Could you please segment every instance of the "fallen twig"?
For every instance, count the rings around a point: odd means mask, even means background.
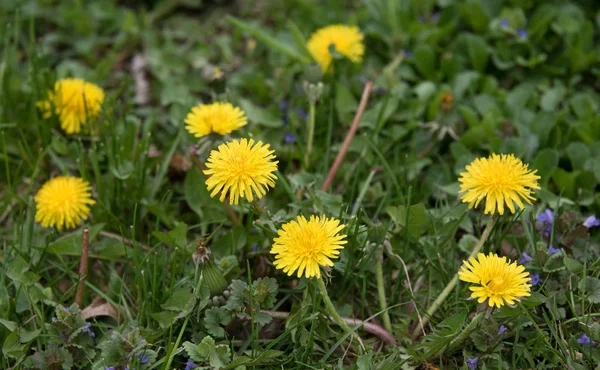
[[[79,273],[79,280],[76,292],[75,303],[79,306],[81,306],[83,298],[84,289],[86,276],[87,276],[88,266],[89,244],[89,230],[87,227],[83,229],[82,236],[82,250],[80,262]]]
[[[358,108],[351,125],[347,133],[341,148],[334,162],[331,167],[327,176],[321,188],[322,191],[327,191],[331,185],[344,159],[357,130],[358,126],[366,107],[372,87],[372,82],[368,81],[365,86],[363,92]]]

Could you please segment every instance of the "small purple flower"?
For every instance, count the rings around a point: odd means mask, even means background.
[[[70,312],[70,308],[68,307],[63,307],[66,312]]]
[[[503,28],[508,28],[510,24],[508,18],[507,20],[506,18],[501,20],[500,25]]]
[[[139,357],[139,361],[141,364],[145,364],[149,361],[148,357],[144,354],[140,354]]]
[[[188,359],[187,363],[186,364],[185,370],[190,370],[194,369],[198,367],[191,359]]]
[[[304,109],[300,108],[296,108],[295,112],[301,119],[306,120],[308,119],[308,115],[307,113]]]
[[[115,367],[113,366],[104,366],[104,370],[115,370]]]
[[[290,132],[286,132],[284,136],[284,143],[289,144],[295,144],[296,142],[296,138],[294,134]]]
[[[434,12],[431,16],[431,20],[433,23],[437,23],[439,21],[440,17],[440,13],[438,12]]]
[[[95,337],[95,333],[94,332],[90,330],[91,325],[92,324],[88,322],[85,326],[81,331],[83,333],[88,333],[92,338]]]
[[[520,39],[527,40],[528,38],[528,34],[526,30],[524,29],[519,29],[518,31],[518,35]]]
[[[124,370],[130,370],[129,365],[125,365],[125,366]]]
[[[534,286],[538,284],[539,284],[540,280],[540,275],[536,273],[537,274],[530,274],[530,283],[533,287]]]
[[[406,49],[404,49],[404,55],[406,59],[411,59],[415,56],[414,55],[410,50]]]
[[[523,252],[521,257],[518,261],[519,264],[523,264],[528,263],[532,261],[534,259],[525,252]]]
[[[466,361],[467,364],[469,369],[473,370],[477,369],[477,365],[479,358],[480,357],[477,357],[473,358],[467,358]]]
[[[545,211],[541,213],[537,216],[536,220],[544,224],[548,224],[552,225],[554,217],[554,212],[550,209],[546,209]]]
[[[507,331],[507,330],[506,326],[502,325],[499,327],[498,334],[499,335],[501,335]]]
[[[550,256],[561,252],[561,249],[559,248],[554,248],[553,245],[550,245],[549,250],[548,248],[547,254]]]
[[[53,323],[58,321],[56,317],[52,317],[51,320]]]
[[[578,337],[577,342],[582,345],[589,346],[590,346],[591,342],[590,338],[585,334],[584,334],[579,338]]]
[[[587,217],[583,224],[583,226],[584,226],[589,229],[593,227],[600,226],[600,221],[598,221],[595,215],[590,215],[592,216]]]
[[[383,95],[387,93],[387,89],[386,89],[382,87],[377,87],[375,90],[377,94]]]
[[[282,111],[286,111],[288,108],[288,104],[287,100],[282,100],[279,104],[279,110]]]

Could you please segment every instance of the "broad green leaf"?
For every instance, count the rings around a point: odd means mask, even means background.
[[[49,245],[47,249],[47,252],[63,255],[80,256],[82,248],[82,229],[78,229],[58,239]],[[102,230],[105,224],[104,223],[100,223],[91,226],[89,229],[90,251],[93,254],[93,241],[101,230]]]
[[[588,298],[589,302],[595,304],[600,303],[600,279],[593,277],[587,277],[579,281],[578,288],[581,294],[585,294]]]
[[[399,226],[408,228],[409,233],[415,237],[418,237],[426,231],[428,220],[427,214],[424,205],[419,203],[411,206],[408,209],[404,206],[391,207],[386,208],[387,213],[392,217],[393,221]]]
[[[242,109],[246,114],[249,120],[250,121],[263,126],[273,128],[281,128],[283,123],[280,118],[274,115],[267,110],[259,107],[253,104],[250,100],[246,99],[240,99],[239,104]]]
[[[436,68],[436,57],[434,49],[430,45],[425,43],[422,43],[414,49],[414,59],[416,68],[429,80],[436,80],[437,69]]]
[[[471,63],[476,70],[483,73],[488,62],[488,57],[489,53],[488,46],[484,39],[479,36],[470,34],[466,35],[466,39],[469,57],[470,57]]]
[[[192,293],[188,289],[184,288],[177,288],[172,294],[165,303],[161,305],[161,308],[168,311],[172,311],[180,313],[174,318],[178,319],[187,316],[193,309],[196,303],[196,299]]]
[[[541,177],[542,183],[547,183],[548,180],[552,175],[558,166],[559,158],[559,154],[557,150],[548,148],[543,150],[539,151],[534,161],[533,166],[537,171],[537,175]]]

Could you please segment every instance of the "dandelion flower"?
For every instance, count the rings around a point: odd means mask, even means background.
[[[487,256],[480,252],[476,259],[472,257],[468,261],[464,261],[458,275],[461,280],[478,285],[469,287],[472,292],[471,297],[478,300],[478,304],[488,300],[488,305],[499,307],[507,303],[512,305],[517,300],[523,297],[530,296],[529,291],[531,287],[529,273],[525,271],[525,267],[514,262],[510,263],[506,260],[506,257],[500,257],[491,253]]]
[[[185,120],[187,130],[193,135],[198,138],[212,133],[216,133],[222,135],[228,134],[237,129],[241,128],[247,124],[247,119],[244,112],[240,108],[236,107],[229,103],[217,102],[209,105],[200,104],[192,108]]]
[[[461,173],[459,180],[461,184],[460,190],[462,201],[469,204],[469,208],[477,207],[481,201],[485,199],[485,213],[495,214],[496,210],[500,215],[504,214],[504,203],[515,214],[515,202],[520,208],[524,208],[523,200],[530,205],[534,198],[532,189],[540,189],[537,181],[540,177],[535,174],[537,170],[530,171],[527,165],[523,164],[520,159],[516,158],[511,154],[493,155],[487,158],[478,158],[466,167],[466,172]]]
[[[35,197],[36,207],[36,221],[40,223],[45,227],[56,227],[58,230],[74,228],[80,224],[82,219],[86,219],[90,211],[90,206],[96,203],[91,197],[91,187],[89,183],[80,178],[67,176],[60,176],[46,182],[38,192]]]
[[[343,25],[331,25],[320,29],[313,33],[307,43],[307,48],[317,63],[320,65],[323,72],[327,72],[332,61],[332,57],[330,51],[330,45],[334,46],[336,51],[349,59],[355,63],[361,62],[364,51],[363,37],[358,27],[351,27]]]
[[[53,107],[60,121],[62,129],[68,134],[78,134],[81,130],[81,126],[98,116],[105,96],[103,89],[92,83],[86,82],[82,79],[70,78],[66,78],[56,82],[53,90],[49,91],[47,100],[38,102],[37,105],[42,111],[45,118],[51,117]]]
[[[218,150],[211,151],[204,173],[211,176],[205,181],[212,197],[221,192],[220,201],[224,201],[226,195],[229,194],[230,204],[238,204],[240,198],[247,198],[251,203],[255,198],[260,199],[265,195],[269,187],[274,187],[277,178],[273,173],[277,168],[278,161],[274,161],[275,157],[274,151],[269,150],[269,144],[264,145],[261,141],[255,144],[254,140],[240,139],[219,145]]]
[[[320,266],[333,266],[331,259],[337,258],[346,241],[346,235],[338,234],[345,226],[341,225],[339,221],[333,218],[328,219],[324,216],[313,216],[307,221],[304,216],[297,217],[297,221],[291,221],[283,225],[278,232],[278,237],[274,238],[274,244],[270,252],[275,255],[274,266],[290,276],[296,272],[298,277],[306,276],[308,278],[315,276],[321,278]]]

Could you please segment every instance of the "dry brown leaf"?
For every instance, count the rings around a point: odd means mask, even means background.
[[[111,304],[102,298],[96,297],[89,306],[85,307],[82,311],[82,317],[87,320],[88,318],[100,316],[108,316],[112,317],[115,321],[120,322],[124,321],[124,316],[119,314],[119,311]]]

